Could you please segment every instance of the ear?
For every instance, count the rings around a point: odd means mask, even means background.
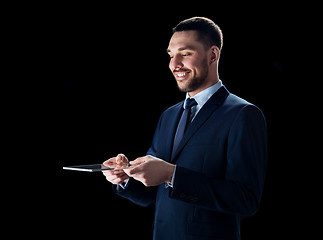
[[[220,57],[220,51],[218,47],[214,45],[212,47],[211,45],[210,52],[210,64],[211,64],[218,61]]]

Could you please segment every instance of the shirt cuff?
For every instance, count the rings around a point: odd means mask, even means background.
[[[175,176],[176,170],[176,164],[175,167],[171,182],[172,183],[166,183],[167,186],[173,188]]]
[[[125,189],[128,185],[129,179],[124,180],[127,181],[121,184],[118,184],[117,190],[118,188],[121,189],[119,188]]]

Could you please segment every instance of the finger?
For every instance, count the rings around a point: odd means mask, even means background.
[[[138,172],[135,168],[137,167],[130,167],[122,170],[130,177],[134,177],[134,174],[135,176]]]
[[[148,160],[144,157],[139,157],[141,158],[138,158],[134,160],[129,162],[131,166],[132,165],[137,165],[145,162]]]
[[[123,171],[120,172],[115,174],[114,175],[114,176],[119,177],[126,176],[127,174]]]
[[[102,171],[103,175],[107,176],[111,176],[116,175],[121,173],[125,173],[121,170],[123,169],[116,169],[114,170],[106,170]]]
[[[116,158],[116,163],[127,163],[128,161],[127,157],[123,154],[121,153],[122,154],[118,154]]]
[[[111,175],[107,175],[106,178],[108,181],[114,184],[120,184],[124,182],[125,180],[129,178],[125,173],[119,173],[121,174]]]
[[[123,172],[123,173],[118,174],[114,175],[109,175],[109,179],[113,179],[111,180],[122,178],[128,178],[128,175]]]
[[[124,173],[119,175],[115,178],[114,182],[117,184],[120,184],[124,182],[125,180],[129,178],[129,176]]]
[[[113,157],[109,159],[104,162],[103,161],[103,165],[108,166],[114,163],[115,163],[116,159],[116,157]]]
[[[116,159],[117,163],[119,161],[123,158],[124,154],[121,153],[117,155]]]
[[[143,170],[141,166],[142,165],[136,165],[138,166],[133,166],[122,170],[128,175],[128,176],[133,177],[136,175],[140,174],[140,172],[141,174]]]
[[[124,173],[130,177],[131,177],[130,168],[131,167],[122,169],[124,172]]]

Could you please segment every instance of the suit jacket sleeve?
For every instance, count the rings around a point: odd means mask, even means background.
[[[115,193],[127,199],[140,206],[145,207],[152,206],[155,204],[156,192],[156,187],[148,187],[150,188],[145,187],[142,183],[131,178],[130,178],[126,188],[122,189],[116,185],[113,185],[112,187]]]
[[[227,139],[227,165],[224,179],[218,179],[206,176],[202,173],[191,170],[177,165],[173,188],[170,191],[170,197],[195,204],[201,207],[230,214],[251,215],[255,213],[259,205],[265,176],[267,156],[267,144],[266,125],[264,117],[261,111],[253,105],[245,105],[238,113],[230,129]]]

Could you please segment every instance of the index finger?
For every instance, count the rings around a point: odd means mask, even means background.
[[[129,162],[130,165],[133,166],[138,165],[147,161],[144,157],[140,157],[142,158],[138,158],[134,160]]]
[[[121,173],[124,173],[122,169],[113,169],[109,170],[106,170],[102,171],[103,174],[107,176],[108,175],[117,175]]]

